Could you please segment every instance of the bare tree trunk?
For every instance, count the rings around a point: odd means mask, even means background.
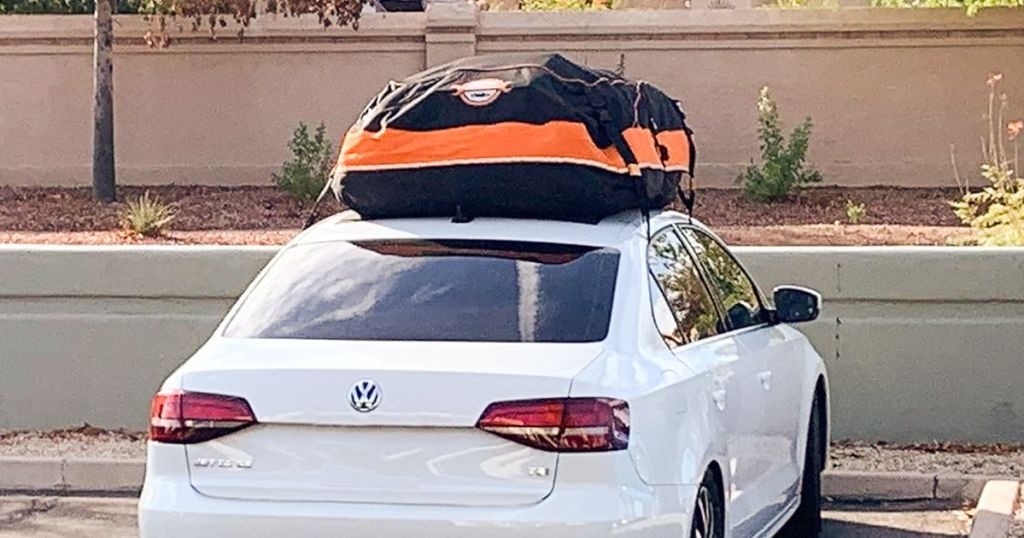
[[[93,181],[93,195],[95,200],[106,203],[113,202],[116,197],[114,139],[112,60],[113,31],[112,24],[112,6],[110,0],[95,0],[94,66],[95,72],[94,97],[94,123],[92,177]]]

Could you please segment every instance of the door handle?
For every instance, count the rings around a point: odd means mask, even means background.
[[[719,411],[724,411],[726,406],[726,389],[718,389],[711,392],[712,399],[715,403]]]
[[[757,377],[765,390],[770,390],[771,385],[771,381],[773,373],[771,370],[767,370],[758,373]]]

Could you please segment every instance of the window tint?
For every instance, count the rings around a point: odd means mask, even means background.
[[[659,233],[652,239],[648,252],[649,267],[678,322],[683,341],[692,342],[719,333],[719,319],[712,300],[700,277],[693,260],[680,238],[674,230],[670,228]]]
[[[608,330],[619,257],[616,250],[540,243],[446,240],[425,241],[397,240],[346,243],[342,242],[301,245],[287,249],[247,297],[224,332],[228,337],[346,340],[418,340],[524,342],[587,342],[604,340]]]
[[[711,283],[718,293],[722,306],[731,328],[736,329],[757,325],[764,321],[764,315],[755,286],[732,256],[716,241],[706,233],[689,228],[683,228],[682,231],[693,248],[697,256],[706,267]]]

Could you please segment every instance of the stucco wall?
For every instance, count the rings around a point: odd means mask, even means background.
[[[731,185],[738,172],[757,154],[754,105],[760,85],[771,84],[789,127],[806,114],[816,121],[811,156],[830,182],[843,184],[954,185],[948,149],[955,144],[964,175],[977,170],[988,72],[1004,72],[1004,90],[1017,99],[1016,115],[1024,114],[1024,10],[988,11],[970,19],[958,10],[819,9],[815,10],[725,9],[567,13],[475,12],[459,5],[441,6],[425,14],[367,15],[358,29],[321,29],[311,20],[262,18],[240,43],[227,28],[215,42],[204,32],[178,34],[172,48],[154,51],[141,43],[148,24],[136,17],[119,17],[115,50],[116,135],[120,180],[127,184],[179,183],[264,184],[286,156],[286,142],[297,122],[328,122],[332,135],[339,138],[364,105],[387,81],[464,54],[511,51],[561,51],[587,64],[614,69],[622,58],[627,76],[649,80],[682,99],[699,138],[699,180],[706,185]],[[0,184],[86,184],[89,180],[91,129],[91,16],[0,16]]]
[[[826,307],[820,320],[802,327],[827,360],[833,385],[834,429],[836,437],[923,441],[931,440],[1024,441],[1024,249],[993,250],[960,248],[742,248],[737,251],[765,287],[792,282],[817,288],[825,295]],[[0,428],[51,428],[86,423],[110,427],[144,428],[149,399],[164,377],[205,340],[234,299],[273,253],[273,248],[169,247],[0,247]]]

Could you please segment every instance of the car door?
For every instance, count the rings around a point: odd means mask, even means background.
[[[707,375],[711,403],[709,420],[718,420],[725,430],[728,480],[728,517],[731,526],[748,524],[762,511],[761,498],[753,489],[764,480],[761,475],[765,468],[759,453],[758,428],[762,421],[766,399],[757,379],[760,364],[750,360],[751,355],[743,351],[728,330],[698,265],[676,229],[668,227],[654,235],[649,245],[648,258],[650,271],[658,289],[651,295],[656,302],[667,304],[675,319],[676,331],[659,328],[666,342],[677,357],[700,375]],[[665,320],[663,304],[655,304],[655,320]]]
[[[749,275],[723,244],[705,231],[695,227],[683,226],[681,231],[703,268],[725,315],[725,322],[736,341],[742,356],[752,364],[757,364],[756,375],[760,389],[767,400],[763,420],[756,428],[763,469],[756,489],[763,500],[763,511],[752,524],[767,525],[786,508],[786,503],[794,497],[800,473],[796,442],[799,437],[801,390],[801,358],[781,327],[771,324],[766,301]]]

